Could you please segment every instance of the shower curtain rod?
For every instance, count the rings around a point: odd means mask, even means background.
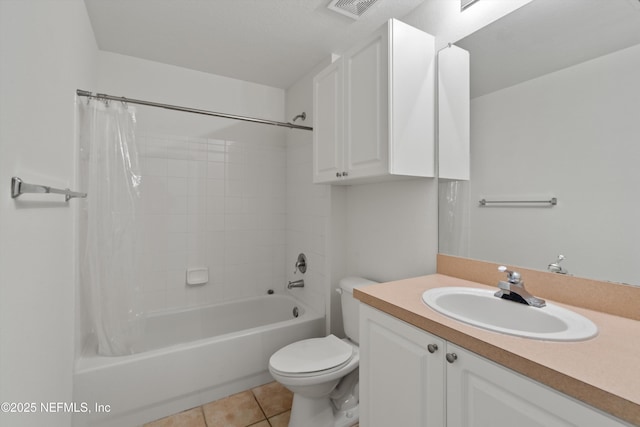
[[[243,116],[197,109],[147,101],[98,93],[94,94],[88,91],[77,89],[76,94],[79,96],[107,100],[119,101],[127,103],[136,104],[185,112],[218,117],[257,123],[303,130],[313,131],[313,127],[298,125],[291,123],[281,122]]]

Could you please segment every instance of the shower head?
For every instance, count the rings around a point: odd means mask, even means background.
[[[299,114],[292,119],[293,123],[294,122],[299,118],[303,119],[302,120],[302,121],[306,120],[306,114],[305,112],[301,112],[303,113]]]

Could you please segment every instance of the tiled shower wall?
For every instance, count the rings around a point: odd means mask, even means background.
[[[141,207],[143,225],[138,242],[140,265],[138,272],[143,291],[145,310],[150,311],[200,305],[267,293],[268,289],[283,290],[285,285],[286,159],[286,143],[252,143],[168,136],[138,135],[142,176]],[[199,286],[186,286],[186,272],[188,268],[209,268],[209,283]]]

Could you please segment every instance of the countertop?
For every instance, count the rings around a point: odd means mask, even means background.
[[[574,311],[592,320],[599,327],[598,335],[590,340],[575,342],[556,342],[536,340],[502,334],[481,329],[449,318],[428,307],[421,298],[423,292],[432,288],[448,286],[459,286],[486,289],[497,289],[474,282],[439,274],[355,288],[354,295],[358,300],[417,327],[511,369],[548,386],[635,425],[640,426],[640,321],[556,302],[547,298],[547,301]]]

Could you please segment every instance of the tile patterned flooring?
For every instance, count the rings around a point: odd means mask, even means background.
[[[185,411],[147,424],[143,427],[277,427],[287,427],[289,420],[293,396],[291,392],[277,382],[273,382]]]
[[[288,427],[293,396],[291,392],[277,382],[272,382],[180,413],[143,425],[143,427],[274,427]]]

